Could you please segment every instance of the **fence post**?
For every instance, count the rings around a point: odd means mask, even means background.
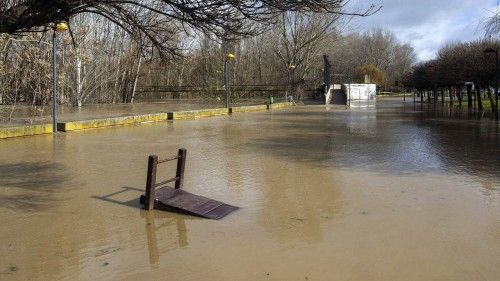
[[[178,152],[178,157],[176,175],[178,178],[175,183],[175,189],[182,189],[183,185],[186,159],[186,154],[187,150],[183,148],[180,148]]]
[[[148,211],[153,209],[154,207],[155,193],[156,175],[158,160],[158,156],[154,155],[150,155],[148,159],[148,165],[147,176],[146,189],[144,207]]]

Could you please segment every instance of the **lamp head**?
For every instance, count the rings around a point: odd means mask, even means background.
[[[69,28],[68,24],[64,22],[57,22],[59,23],[55,23],[54,27],[53,27],[55,31],[60,32],[64,32],[68,30]]]
[[[235,59],[237,57],[233,54],[231,53],[228,53],[226,57],[227,60]]]

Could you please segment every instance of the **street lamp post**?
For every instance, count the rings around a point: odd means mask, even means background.
[[[401,87],[400,84],[401,82],[399,81],[403,79],[399,78],[401,79],[396,81],[396,86],[398,86],[400,90],[401,89],[402,89],[403,95],[403,102],[406,103],[406,97],[404,89],[404,87]]]
[[[288,100],[288,96],[292,96],[293,92],[292,91],[292,80],[293,72],[296,68],[297,67],[293,64],[290,64],[288,68],[288,90],[285,94],[285,102],[289,101]]]
[[[228,78],[228,61],[235,58],[235,55],[231,53],[228,53],[224,61],[224,86],[226,97],[226,108],[229,108],[230,106],[230,92]]]
[[[353,80],[351,76],[349,74],[348,81],[348,91],[347,102],[348,108],[350,108],[351,100],[351,85],[353,82]]]
[[[63,32],[68,30],[68,25],[63,22],[58,22],[60,23],[55,23],[53,28],[52,47],[52,106],[53,128],[53,132],[58,132],[57,125],[57,38],[57,32]]]
[[[437,67],[435,64],[432,64],[428,65],[428,68],[433,70],[434,90],[434,104],[438,103],[437,102],[437,72],[436,74]],[[444,106],[444,94],[442,91],[441,101],[442,99],[442,103]]]
[[[498,99],[499,95],[498,90],[499,86],[498,77],[499,79],[498,70],[499,72],[498,66],[499,62],[498,49],[488,48],[484,50],[484,54],[489,54],[494,53],[495,55],[495,103],[494,107],[495,111],[495,118],[498,122],[499,118],[499,114]]]

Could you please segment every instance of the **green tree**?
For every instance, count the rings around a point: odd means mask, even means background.
[[[378,86],[383,86],[385,82],[385,73],[380,69],[374,65],[368,64],[364,64],[358,68],[356,78],[356,82],[361,83],[365,83],[365,77],[368,77],[369,83],[375,84]]]

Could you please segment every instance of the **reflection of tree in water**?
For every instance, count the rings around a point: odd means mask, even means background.
[[[292,160],[328,167],[353,168],[392,174],[431,172],[444,170],[491,176],[497,176],[497,172],[491,167],[500,167],[498,128],[491,122],[480,123],[476,121],[459,120],[450,123],[429,119],[421,113],[407,113],[403,115],[402,111],[391,107],[374,110],[362,110],[351,112],[326,111],[322,108],[297,110],[279,115],[282,120],[281,128],[287,132],[253,140],[246,146]]]
[[[432,131],[435,146],[439,151],[438,156],[447,168],[456,173],[462,174],[464,173],[475,176],[492,178],[494,179],[499,177],[498,169],[500,166],[500,130],[498,126],[492,122],[484,121],[483,123],[472,121],[459,120],[448,122],[442,120],[439,122],[434,122],[430,125],[427,121],[423,125],[429,126]]]
[[[383,108],[353,112],[326,111],[318,107],[276,114],[270,122],[276,122],[276,126],[270,125],[261,126],[262,133],[256,134],[245,142],[244,147],[257,154],[269,155],[280,160],[275,163],[260,163],[264,168],[256,169],[256,175],[263,176],[268,187],[264,189],[263,197],[265,209],[260,212],[260,223],[276,236],[284,240],[321,239],[321,217],[329,215],[338,203],[338,191],[335,187],[335,168],[376,172],[394,175],[433,172],[465,173],[485,178],[498,176],[498,171],[492,167],[500,167],[498,131],[491,127],[491,123],[483,124],[461,120],[448,126],[446,122],[437,122],[415,113],[404,115],[398,110],[393,108]]]
[[[321,224],[334,216],[336,211],[343,206],[338,201],[339,193],[330,174],[319,178],[316,169],[294,161],[284,162],[278,157],[270,157],[266,150],[255,151],[253,143],[248,146],[248,140],[253,140],[257,136],[267,136],[271,132],[282,131],[280,114],[273,116],[267,114],[257,113],[249,120],[245,115],[235,115],[231,117],[231,123],[222,125],[208,120],[198,129],[203,132],[209,132],[215,134],[195,141],[200,151],[198,155],[190,154],[188,158],[189,169],[204,171],[202,176],[187,178],[194,193],[198,187],[201,194],[210,194],[215,198],[224,198],[216,196],[220,191],[221,196],[229,189],[243,197],[253,210],[261,205],[263,209],[258,211],[259,223],[271,232],[273,237],[279,240],[297,242],[301,243],[305,241],[318,241],[322,239]],[[292,150],[286,153],[296,153]],[[328,170],[322,169],[327,174]],[[331,184],[324,182],[331,181]]]
[[[160,255],[176,249],[184,247],[188,245],[187,229],[185,221],[187,216],[171,214],[164,214],[157,211],[141,211],[141,216],[145,218],[146,224],[146,229],[149,258],[150,265],[158,265]]]
[[[487,197],[492,198],[490,199],[495,199],[496,194],[499,189],[495,188],[495,184],[493,181],[485,179],[480,181],[483,189],[482,188],[482,193]]]
[[[62,164],[49,162],[21,162],[13,164],[4,164],[0,165],[0,187],[2,190],[0,197],[0,205],[7,208],[31,212],[53,207],[56,205],[57,201],[54,195],[57,192],[67,191],[67,184],[71,178],[67,172],[66,166]]]

